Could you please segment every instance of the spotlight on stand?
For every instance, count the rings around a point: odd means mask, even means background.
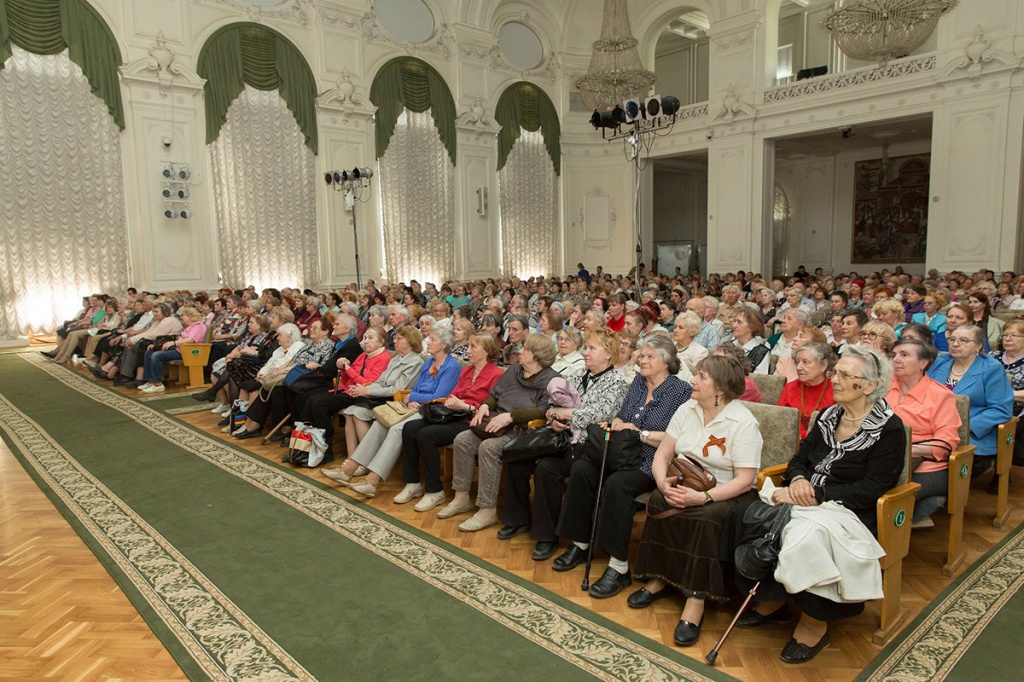
[[[334,181],[333,173],[330,172],[326,172],[324,178],[327,185],[332,185]]]
[[[372,178],[373,174],[372,168],[364,167],[358,167],[352,170],[352,176],[356,179],[368,179]]]
[[[661,116],[673,116],[680,110],[681,106],[680,100],[674,96],[669,95],[661,98],[660,102],[661,106]]]
[[[171,189],[169,188],[164,188],[162,191],[162,196],[165,198],[171,198],[173,193]]]
[[[646,118],[646,112],[639,101],[635,99],[630,99],[623,102],[623,107],[625,114],[626,123],[631,123],[641,117]]]
[[[174,219],[178,217],[178,214],[173,210],[169,208],[164,211],[164,217],[170,219]]]
[[[180,212],[180,217],[183,219],[188,219],[192,217],[192,211],[188,209],[185,209]]]
[[[604,129],[610,129],[618,131],[622,125],[626,122],[626,112],[621,106],[617,106],[609,111],[601,111],[595,110],[590,120],[591,124],[595,129],[602,130],[602,135],[604,135]]]

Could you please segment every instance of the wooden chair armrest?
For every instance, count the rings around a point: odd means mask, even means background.
[[[780,482],[788,467],[788,464],[780,464],[773,466],[767,467],[758,472],[757,477],[757,489],[760,490],[767,479],[772,478],[773,482],[777,484]]]
[[[535,419],[528,422],[527,427],[531,429],[545,426],[548,422],[544,419]]]
[[[397,402],[405,402],[408,398],[411,393],[411,389],[404,389],[402,390],[398,390],[393,393],[393,400]]]
[[[948,467],[947,512],[953,514],[966,506],[968,498],[971,479],[971,474],[976,446],[966,445],[954,449],[950,454],[948,460]]]
[[[878,541],[886,552],[886,556],[881,559],[883,569],[902,560],[908,554],[911,526],[916,492],[921,488],[920,484],[911,482],[892,488],[877,499],[877,507]]]

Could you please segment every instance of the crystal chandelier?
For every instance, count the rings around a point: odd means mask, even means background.
[[[940,16],[957,6],[958,0],[852,0],[834,11],[822,21],[822,27],[830,33],[843,53],[850,58],[863,61],[875,61],[884,66],[889,60],[906,56],[923,45],[936,28]]]
[[[638,41],[632,36],[624,0],[605,0],[601,36],[593,45],[593,52],[587,73],[576,79],[575,83],[588,107],[597,110],[608,110],[631,98],[643,98],[655,82],[655,74],[651,71],[644,69],[637,50]]]

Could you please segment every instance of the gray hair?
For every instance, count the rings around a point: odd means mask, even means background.
[[[955,331],[959,331],[961,329],[971,332],[974,342],[980,345],[984,345],[985,333],[979,326],[968,323],[957,328]]]
[[[607,318],[603,311],[599,310],[595,308],[591,308],[586,312],[593,314],[598,323],[602,326],[606,326]]]
[[[867,396],[870,402],[875,403],[886,395],[891,387],[892,377],[892,369],[891,364],[887,357],[875,349],[867,346],[857,345],[846,345],[841,357],[847,357],[859,360],[863,364],[862,374],[865,380],[876,383],[876,388]]]
[[[791,358],[795,361],[800,352],[807,352],[812,354],[816,362],[820,364],[824,362],[827,366],[826,371],[831,370],[834,366],[836,358],[831,347],[827,343],[811,342],[803,345],[795,349],[791,352]]]
[[[389,313],[396,313],[404,316],[407,321],[409,320],[409,310],[405,306],[399,305],[392,305],[387,308]]]
[[[446,326],[433,325],[428,336],[433,335],[437,336],[438,340],[445,346],[445,353],[451,353],[454,347],[455,338],[454,335],[454,331]]]
[[[700,331],[704,323],[703,320],[691,311],[687,311],[677,316],[676,320],[676,324],[678,324],[680,320],[684,322],[691,336],[696,336]]]
[[[421,323],[425,318],[432,328],[438,322],[434,316],[427,314],[423,314],[425,315],[420,316],[418,320]]]
[[[282,335],[290,337],[293,342],[301,342],[302,338],[302,333],[296,325],[291,323],[287,323],[280,326],[277,331],[278,335]]]
[[[807,326],[810,324],[811,316],[804,308],[789,308],[783,312],[783,316],[791,313],[803,326]]]
[[[309,305],[313,305],[318,306],[323,303],[318,295],[310,295],[305,298],[305,302]]]
[[[735,291],[740,294],[741,289],[738,285],[732,284],[728,284],[721,289],[723,294],[728,291]]]
[[[168,303],[160,303],[153,306],[159,310],[164,317],[171,317],[173,314],[173,310],[172,306]]]
[[[565,333],[573,342],[577,349],[579,349],[583,342],[582,334],[579,329],[572,326],[566,326],[556,332],[559,334]]]
[[[712,296],[706,296],[702,298],[702,302],[704,303],[705,307],[711,307],[717,312],[719,305],[719,300]]]
[[[648,334],[637,344],[637,349],[650,348],[656,352],[668,366],[669,373],[674,376],[680,371],[681,365],[674,342],[671,337],[666,334]]]
[[[520,314],[514,314],[510,315],[507,321],[506,326],[511,325],[512,322],[519,322],[525,331],[529,331],[529,320],[526,315]]]
[[[368,315],[374,315],[383,319],[386,319],[388,316],[388,310],[386,306],[380,305],[373,305],[369,308]]]
[[[341,313],[335,317],[335,322],[341,322],[345,328],[354,333],[357,329],[357,323],[355,318],[351,314],[345,313]]]

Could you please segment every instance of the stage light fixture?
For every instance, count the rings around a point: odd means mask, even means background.
[[[625,113],[625,122],[630,123],[636,120],[646,113],[637,99],[628,99],[623,104],[623,109]]]
[[[661,113],[661,102],[659,96],[655,95],[655,96],[648,98],[645,104],[645,110],[648,118],[657,118]]]
[[[162,191],[162,196],[165,198],[171,198],[173,193],[171,189],[169,188],[164,188]]]
[[[178,189],[177,195],[179,199],[187,199],[190,195],[190,191],[186,188]]]
[[[615,129],[619,128],[626,120],[626,114],[624,110],[621,106],[617,106],[612,110],[603,112],[595,110],[591,118],[591,123],[595,129],[600,129],[604,128]]]
[[[186,167],[182,167],[178,172],[178,177],[182,180],[186,180],[190,179],[191,175],[191,170]]]
[[[162,172],[163,177],[170,178],[174,176],[174,170],[172,166],[166,166]]]
[[[188,219],[192,217],[192,211],[189,209],[185,209],[180,212],[180,217],[183,219]]]
[[[373,174],[372,168],[364,167],[358,167],[352,170],[352,176],[356,179],[368,179],[372,178]]]
[[[177,213],[171,209],[169,208],[164,211],[164,217],[170,219],[174,219],[178,217]]]
[[[679,99],[674,96],[669,95],[661,98],[660,102],[661,108],[661,116],[673,116],[680,110],[681,106]]]
[[[332,173],[331,172],[327,172],[324,177],[327,185],[332,185],[334,181],[334,178]]]

